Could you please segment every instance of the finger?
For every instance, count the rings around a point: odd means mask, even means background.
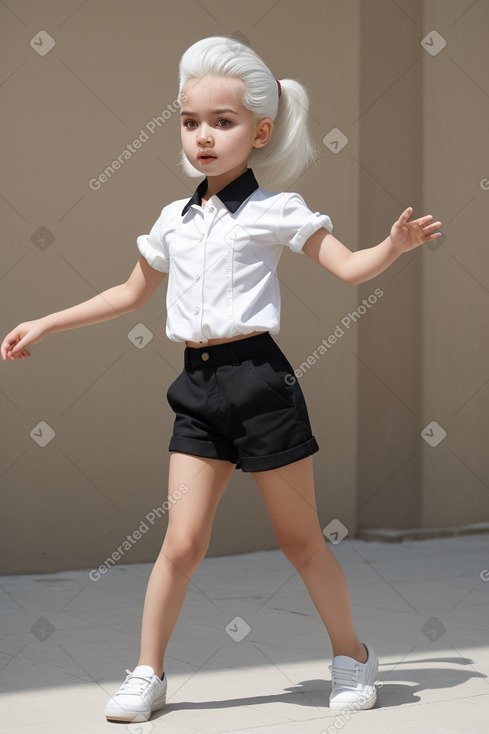
[[[6,338],[3,343],[1,348],[1,352],[3,360],[7,359],[12,350],[13,346],[16,343]]]
[[[419,226],[424,227],[430,222],[434,219],[432,215],[426,215],[416,220],[416,222]]]
[[[9,350],[10,358],[17,358],[20,354],[21,352],[22,351],[17,348],[17,345],[15,345]]]
[[[14,344],[11,350],[14,355],[20,354],[26,347],[25,346],[27,341],[28,341],[26,337],[23,338],[18,340],[16,344]]]
[[[11,350],[20,342],[21,338],[16,331],[12,331],[4,339],[2,345],[2,354],[4,351],[6,352]]]
[[[413,213],[413,207],[409,207],[404,210],[404,211],[399,218],[398,222],[401,226],[405,225]]]
[[[11,360],[23,359],[27,358],[31,356],[31,353],[26,349],[25,349],[20,352],[13,354],[12,351],[8,353],[8,358]]]
[[[424,239],[434,239],[441,236],[441,232],[437,231],[441,225],[441,222],[437,222],[425,227],[422,230]]]
[[[426,226],[423,228],[425,232],[429,231],[433,231],[439,228],[442,224],[439,220],[438,222],[431,223],[430,225]]]

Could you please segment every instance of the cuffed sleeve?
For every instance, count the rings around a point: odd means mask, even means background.
[[[153,226],[149,234],[145,235],[140,235],[137,239],[137,246],[140,253],[147,261],[150,266],[156,270],[162,272],[169,272],[169,254],[167,242],[167,231],[165,225],[165,208],[158,219]]]
[[[281,243],[289,247],[292,252],[303,254],[302,249],[308,238],[323,226],[327,231],[332,232],[333,226],[329,216],[317,212],[313,213],[307,206],[301,196],[297,194],[291,194],[286,202],[283,209],[281,227],[280,226]]]

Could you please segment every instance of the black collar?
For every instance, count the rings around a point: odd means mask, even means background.
[[[235,213],[243,203],[259,186],[253,173],[252,169],[248,168],[246,172],[238,177],[216,194],[231,213]],[[183,217],[193,204],[201,205],[202,201],[202,196],[207,192],[207,178],[205,178],[198,186],[191,198],[187,202],[182,211]]]

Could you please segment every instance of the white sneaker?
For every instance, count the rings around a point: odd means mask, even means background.
[[[348,656],[333,656],[333,663],[329,668],[332,673],[332,691],[330,697],[330,708],[352,711],[370,709],[375,705],[377,696],[375,684],[378,668],[378,660],[373,650],[368,644],[364,644],[368,657],[364,664]]]
[[[147,721],[153,712],[163,708],[166,703],[167,681],[166,673],[162,681],[156,674],[151,666],[141,665],[135,668],[133,672],[126,670],[127,676],[124,682],[114,696],[110,699],[105,708],[105,715],[108,720],[127,722],[140,722]]]

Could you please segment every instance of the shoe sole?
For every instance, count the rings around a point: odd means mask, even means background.
[[[164,700],[161,699],[154,702],[152,708],[147,712],[139,712],[135,713],[127,712],[124,714],[117,714],[111,715],[106,713],[105,716],[107,721],[113,721],[131,723],[139,723],[148,721],[153,713],[164,708],[166,704],[166,694]]]

